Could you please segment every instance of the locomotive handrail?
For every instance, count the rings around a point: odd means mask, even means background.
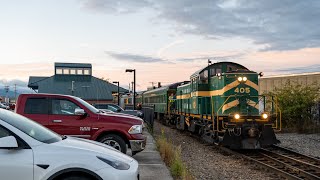
[[[282,127],[282,113],[280,107],[278,106],[277,97],[275,100],[276,108],[276,110],[278,109],[279,111],[279,130],[278,127],[278,118],[277,118],[276,119],[276,125],[275,130],[276,132],[280,132]],[[278,115],[277,110],[276,112],[276,118],[277,116]]]
[[[223,131],[219,131],[219,112],[224,105],[229,99],[231,97],[235,97],[238,95],[229,95],[228,97],[220,107],[217,111],[217,117],[216,122],[217,120],[217,126],[216,130],[217,132],[221,132]],[[214,121],[212,122],[214,123]],[[213,125],[214,128],[214,124]]]

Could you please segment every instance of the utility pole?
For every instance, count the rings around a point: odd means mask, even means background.
[[[134,82],[131,82],[132,86],[131,85],[132,89],[132,93],[134,90]]]
[[[7,86],[4,87],[6,94],[5,102],[8,103],[8,98],[9,86],[5,85]]]
[[[131,90],[130,88],[130,84],[132,83],[129,83],[129,89],[128,87],[129,91],[129,95]]]
[[[16,102],[16,95],[17,93],[16,84],[14,84],[14,90],[15,100]]]
[[[71,91],[73,97],[74,94],[74,85],[75,81],[72,81],[71,84]]]
[[[135,110],[136,102],[135,104],[136,98],[135,100],[135,95],[136,91],[135,93],[136,89],[136,70],[134,69],[126,69],[125,73],[126,72],[133,72],[134,76],[133,87],[133,110]]]

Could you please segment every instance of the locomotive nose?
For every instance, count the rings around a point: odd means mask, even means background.
[[[248,136],[251,137],[256,137],[258,133],[258,129],[253,126],[249,128],[251,129],[248,130]]]

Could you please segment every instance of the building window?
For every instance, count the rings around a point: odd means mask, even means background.
[[[84,75],[90,75],[90,73],[89,69],[84,69]]]
[[[63,74],[69,74],[69,69],[68,68],[64,68],[63,70]]]
[[[70,69],[70,73],[71,75],[75,75],[76,73],[76,69]]]
[[[83,70],[81,69],[77,69],[77,75],[83,75]]]
[[[61,68],[57,68],[56,70],[56,74],[62,74],[62,69]]]

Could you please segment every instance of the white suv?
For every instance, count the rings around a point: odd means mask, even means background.
[[[90,180],[102,180],[113,179],[111,180],[122,179],[126,180],[135,179],[139,179],[138,164],[136,160],[106,145],[96,142],[88,140],[62,136],[55,133],[29,119],[9,111],[0,109],[0,173],[1,179],[12,180]]]

